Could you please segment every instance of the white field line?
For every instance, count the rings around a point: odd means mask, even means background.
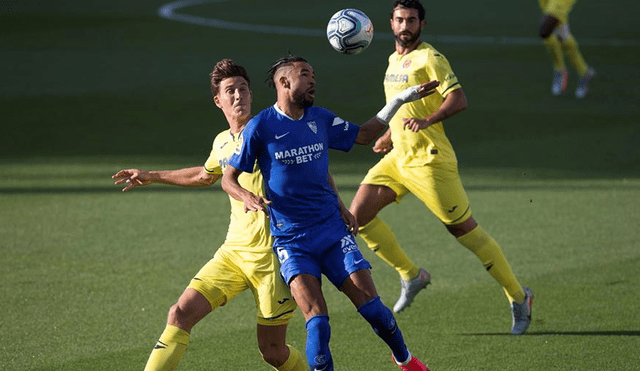
[[[326,37],[326,31],[321,29],[251,24],[240,22],[227,21],[219,19],[201,17],[192,15],[178,13],[177,10],[184,8],[207,3],[229,1],[227,0],[181,0],[166,4],[159,8],[158,15],[166,19],[197,25],[222,29],[268,34],[316,37]],[[444,43],[490,44],[497,45],[541,45],[541,40],[536,37],[512,37],[441,35],[425,35],[425,39],[431,42]],[[583,38],[579,37],[579,45],[590,46],[640,46],[640,40],[632,39],[611,39]],[[392,33],[376,33],[375,37],[387,40],[393,40]]]

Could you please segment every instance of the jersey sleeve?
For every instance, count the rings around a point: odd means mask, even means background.
[[[251,120],[246,126],[240,135],[236,149],[229,159],[229,165],[230,165],[239,170],[249,173],[253,172],[260,146],[257,136],[257,120]]]
[[[436,89],[442,97],[446,97],[451,92],[461,87],[461,86],[446,57],[437,51],[433,50],[430,50],[425,67],[428,75],[439,81],[440,85]]]
[[[219,135],[214,140],[211,151],[208,158],[205,162],[204,167],[205,172],[209,174],[222,175],[223,171],[218,154],[217,155],[216,151]]]
[[[330,148],[347,152],[353,147],[356,138],[359,131],[359,126],[343,119],[337,116],[330,111],[326,110],[327,117],[327,121],[329,125],[328,132],[328,139]]]

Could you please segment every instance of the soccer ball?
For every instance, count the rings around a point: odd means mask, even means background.
[[[332,47],[337,51],[344,54],[356,54],[362,52],[368,47],[372,40],[374,35],[372,23],[366,14],[360,10],[348,8],[336,12],[331,18],[327,26],[327,37]]]

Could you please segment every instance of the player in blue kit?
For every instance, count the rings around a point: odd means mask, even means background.
[[[244,202],[245,211],[263,211],[270,217],[274,247],[281,264],[281,272],[305,318],[307,333],[306,354],[311,370],[333,370],[333,362],[329,348],[330,329],[327,305],[321,290],[321,274],[325,275],[333,285],[346,294],[362,316],[391,350],[394,361],[402,370],[424,371],[428,368],[409,352],[392,313],[380,300],[369,271],[370,265],[363,257],[355,241],[354,234],[358,227],[353,216],[340,200],[328,170],[328,149],[349,151],[354,143],[369,144],[386,128],[386,124],[402,104],[431,94],[439,82],[433,81],[409,88],[392,100],[374,117],[361,126],[345,121],[326,109],[313,106],[315,94],[315,81],[313,67],[303,58],[289,55],[278,60],[269,71],[270,81],[277,91],[277,102],[257,115],[246,125],[235,153],[231,156],[222,181],[222,187],[231,197]],[[238,176],[243,172],[252,172],[256,159],[263,174],[266,190],[266,198],[252,193],[238,183]]]

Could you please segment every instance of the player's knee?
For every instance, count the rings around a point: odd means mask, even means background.
[[[288,346],[275,343],[268,343],[270,344],[260,346],[260,350],[263,360],[267,363],[276,368],[282,365],[287,361],[288,357]]]
[[[558,38],[559,40],[564,41],[565,41],[571,37],[571,32],[568,24],[565,23],[556,28],[553,32]]]
[[[185,315],[184,311],[177,302],[170,307],[168,314],[168,323],[173,325],[177,325],[182,322],[183,322]]]
[[[167,323],[171,325],[176,326],[190,333],[191,328],[206,314],[202,313],[202,314],[182,307],[178,302],[170,307],[168,315]]]

